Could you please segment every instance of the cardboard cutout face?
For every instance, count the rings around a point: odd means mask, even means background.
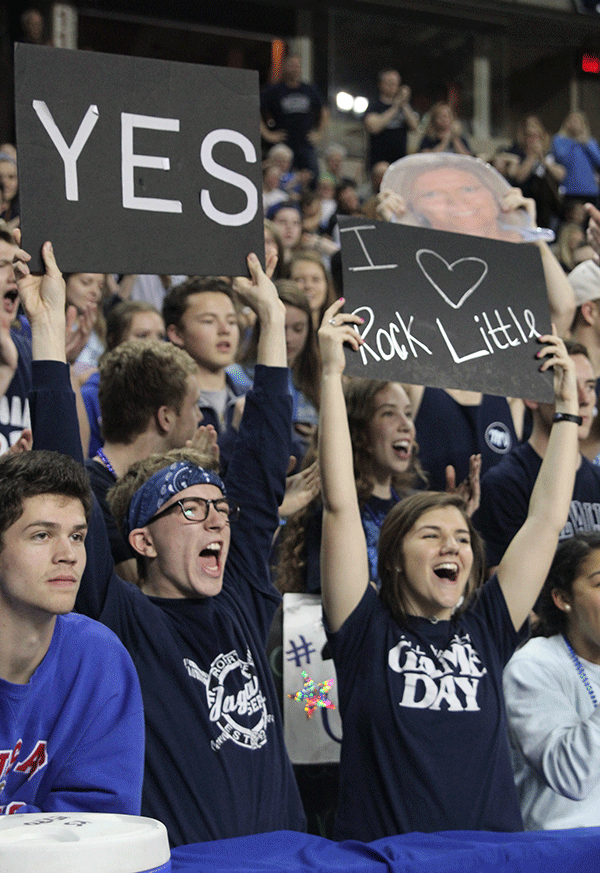
[[[509,242],[531,241],[538,238],[550,240],[555,236],[547,229],[536,228],[527,212],[522,208],[507,212],[502,210],[501,205],[511,186],[493,167],[474,157],[444,153],[440,155],[428,153],[408,156],[397,161],[389,167],[384,175],[381,188],[391,190],[403,198],[406,211],[397,218],[398,223],[483,237]]]

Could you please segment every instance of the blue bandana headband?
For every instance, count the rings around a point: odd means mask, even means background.
[[[158,471],[139,488],[132,497],[125,525],[128,533],[133,530],[145,526],[148,522],[161,508],[171,498],[192,485],[201,484],[216,485],[226,497],[226,492],[224,484],[220,477],[214,472],[192,464],[186,461],[173,462],[170,466]]]

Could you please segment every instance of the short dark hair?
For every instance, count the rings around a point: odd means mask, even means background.
[[[101,413],[103,438],[109,442],[130,443],[146,429],[150,420],[162,406],[169,406],[179,413],[189,387],[188,377],[198,372],[197,365],[185,351],[169,343],[149,340],[132,340],[122,343],[102,357],[99,363],[100,376],[98,396]]]
[[[567,632],[567,616],[555,603],[552,596],[553,590],[557,589],[567,596],[571,595],[573,583],[580,573],[583,564],[594,550],[600,550],[600,532],[591,532],[574,536],[559,543],[547,577],[543,586],[536,605],[536,610],[539,620],[533,631],[533,636],[543,636],[548,637]]]
[[[395,68],[388,67],[380,70],[377,76],[377,80],[378,84],[380,84],[384,76],[389,73],[396,73],[399,77],[401,81],[401,76],[398,70]]]
[[[231,286],[225,280],[214,277],[201,277],[193,276],[168,291],[164,298],[163,303],[162,313],[166,328],[172,325],[178,328],[182,328],[182,319],[188,307],[188,299],[191,295],[210,292],[225,294],[232,302],[236,309],[236,299]]]
[[[16,454],[9,452],[0,458],[0,546],[2,536],[23,514],[23,504],[26,499],[44,495],[56,495],[81,501],[87,522],[91,513],[92,501],[88,479],[83,466],[65,455],[55,452],[37,450]]]
[[[564,339],[563,341],[565,345],[566,350],[569,356],[580,355],[585,356],[589,361],[589,353],[585,345],[579,342],[569,339]]]
[[[406,609],[407,603],[403,584],[405,570],[404,565],[403,540],[422,515],[431,510],[447,507],[453,507],[459,510],[469,531],[473,556],[472,570],[464,594],[464,601],[457,612],[465,611],[476,589],[482,584],[484,576],[485,556],[483,541],[473,525],[466,511],[465,501],[456,494],[431,491],[414,492],[396,504],[387,515],[381,528],[378,551],[378,572],[381,582],[380,598],[400,626],[405,625],[407,613]]]

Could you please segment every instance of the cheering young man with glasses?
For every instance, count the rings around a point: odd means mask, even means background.
[[[265,650],[266,638],[280,598],[269,579],[268,560],[284,489],[290,450],[291,402],[288,391],[283,303],[254,255],[247,258],[252,279],[236,279],[236,290],[258,315],[261,331],[254,386],[248,397],[225,484],[212,468],[212,463],[188,448],[151,456],[133,466],[115,487],[112,504],[137,555],[140,579],[138,588],[115,575],[103,521],[97,505],[92,513],[86,544],[88,559],[75,608],[107,625],[119,636],[131,654],[139,676],[145,710],[146,752],[141,813],[164,821],[173,845],[279,830],[303,830],[306,821],[286,750],[276,694]],[[24,263],[18,289],[35,333],[42,338],[34,368],[33,423],[36,445],[78,454],[77,419],[64,356],[64,284],[48,244],[44,248],[46,276],[30,276]],[[242,508],[239,523],[234,522],[237,503]]]

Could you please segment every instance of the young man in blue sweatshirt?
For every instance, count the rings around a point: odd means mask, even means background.
[[[22,454],[7,453],[0,460],[0,814],[76,811],[139,814],[143,768],[144,727],[140,688],[131,658],[114,634],[96,622],[72,612],[86,562],[85,540],[92,503],[84,469],[69,457],[54,453],[33,451]],[[46,353],[47,335],[42,322],[34,319],[33,350]],[[62,339],[64,356],[64,313]],[[66,380],[69,369],[63,364]]]

